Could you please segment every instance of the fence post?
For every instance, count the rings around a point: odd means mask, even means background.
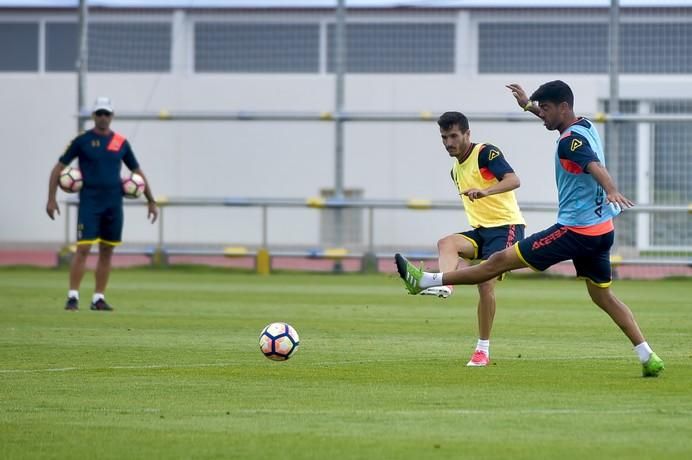
[[[164,215],[164,209],[163,202],[166,201],[162,199],[159,205],[158,228],[158,238],[157,245],[153,252],[151,256],[151,262],[153,266],[159,267],[163,267],[168,265],[168,257],[166,252],[164,249],[163,237]]]
[[[268,250],[263,247],[258,250],[256,256],[256,270],[257,274],[264,275],[269,275],[271,271],[271,258]]]
[[[374,248],[374,208],[371,206],[368,207],[368,247],[361,260],[361,273],[377,273],[379,270],[377,257]]]
[[[69,233],[70,223],[70,206],[69,202],[65,201],[64,203],[65,217],[65,235],[64,244],[59,251],[57,255],[57,267],[60,268],[69,267],[71,264],[72,256],[73,254],[70,247]]]

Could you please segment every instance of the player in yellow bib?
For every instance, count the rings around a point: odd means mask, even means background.
[[[468,119],[461,112],[446,112],[439,117],[438,123],[443,144],[450,157],[454,158],[451,175],[462,201],[471,230],[446,236],[438,241],[439,271],[444,272],[455,270],[462,259],[484,261],[492,254],[512,245],[524,237],[525,222],[513,191],[521,185],[519,179],[499,148],[491,144],[477,144],[472,142]],[[466,366],[481,367],[489,365],[490,336],[496,309],[494,290],[496,279],[478,284],[479,300],[477,309],[479,338],[474,353]],[[420,295],[433,295],[447,299],[452,293],[452,285],[427,288]]]

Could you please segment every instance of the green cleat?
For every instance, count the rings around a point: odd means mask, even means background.
[[[642,373],[643,377],[657,377],[665,368],[663,360],[659,358],[656,354],[652,352],[647,362],[643,363],[643,369]]]
[[[425,289],[420,287],[420,281],[423,275],[423,270],[416,267],[412,264],[403,256],[399,253],[395,254],[395,259],[398,272],[405,284],[406,288],[410,294],[415,295],[419,293]]]

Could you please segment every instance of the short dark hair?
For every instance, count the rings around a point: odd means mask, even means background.
[[[574,100],[574,96],[570,87],[564,82],[560,80],[555,80],[543,84],[532,94],[530,98],[532,101],[545,102],[552,102],[558,104],[564,102],[566,102],[570,108],[573,108]]]
[[[439,118],[437,122],[440,128],[447,130],[451,129],[454,125],[458,125],[461,131],[464,133],[469,130],[469,123],[467,117],[463,114],[459,112],[444,112]]]

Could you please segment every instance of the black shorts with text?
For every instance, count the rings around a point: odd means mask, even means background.
[[[614,241],[614,230],[602,235],[592,236],[579,234],[560,224],[555,224],[547,229],[534,234],[519,242],[517,249],[520,257],[534,270],[543,271],[555,264],[567,260],[572,260],[578,277],[588,279],[597,285],[605,287],[611,283],[612,279],[610,256],[610,250]]]

